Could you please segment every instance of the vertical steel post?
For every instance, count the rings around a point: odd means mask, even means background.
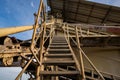
[[[34,45],[34,41],[36,33],[36,29],[38,28],[39,24],[40,12],[41,14],[43,4],[43,0],[40,0],[40,3],[37,15],[36,16],[35,23],[33,27],[34,31],[33,32],[31,45],[31,47],[32,49]]]
[[[42,18],[43,16],[43,21],[41,27],[43,31],[42,31],[40,39],[40,50],[38,54],[38,57],[41,63],[42,63],[43,59],[43,51],[44,43],[44,39],[46,31],[46,20],[45,7],[43,3],[42,4],[41,8],[42,7],[43,8],[43,12],[41,13],[43,13]],[[35,80],[39,80],[44,78],[41,76],[40,75],[40,71],[43,71],[44,70],[44,66],[42,64],[41,66],[39,65],[37,69],[37,79]]]
[[[82,54],[80,50],[80,43],[78,34],[78,30],[77,26],[75,26],[76,36],[77,45],[79,50],[79,55],[80,61],[79,59],[80,63],[80,66],[81,70],[82,80],[86,79],[85,78],[84,67],[84,66]]]

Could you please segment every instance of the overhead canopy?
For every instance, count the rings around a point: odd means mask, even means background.
[[[65,22],[78,23],[83,23],[96,24],[100,24],[115,25],[120,25],[120,7],[118,7],[102,4],[88,1],[82,0],[48,0],[48,5],[50,6],[51,10],[51,12],[50,13],[56,17],[56,16],[62,18]]]

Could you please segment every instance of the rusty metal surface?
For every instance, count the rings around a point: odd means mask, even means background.
[[[120,47],[100,47],[102,48],[98,47],[93,47],[95,48],[87,47],[89,48],[83,47],[83,49],[87,55],[93,62],[95,65],[101,72],[108,73],[112,75],[120,76],[119,73],[120,75],[120,68],[119,70],[120,64]],[[89,67],[90,68],[87,61],[84,59],[86,67]]]

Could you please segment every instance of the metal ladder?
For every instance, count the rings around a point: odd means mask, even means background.
[[[53,37],[52,41],[48,48],[46,53],[44,54],[43,59],[42,65],[44,65],[44,67],[43,71],[40,72],[40,76],[44,77],[43,78],[43,80],[48,80],[46,79],[51,80],[60,80],[60,79],[64,80],[68,79],[66,80],[77,80],[79,75],[80,78],[80,73],[78,69],[77,71],[77,67],[76,70],[69,70],[68,67],[70,66],[74,66],[76,67],[76,62],[73,57],[74,54],[72,54],[71,49],[70,50],[69,45],[66,40],[65,37]],[[49,76],[49,79],[47,77],[45,76]],[[55,77],[54,79],[51,77]]]

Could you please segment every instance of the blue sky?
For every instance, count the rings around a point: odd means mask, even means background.
[[[37,12],[39,4],[39,0],[0,0],[0,28],[9,27],[17,26],[32,25],[34,24],[34,18],[33,14],[36,12]],[[12,68],[0,68],[0,80],[14,80],[17,75],[21,70],[21,68],[17,67],[19,68],[14,67]],[[13,36],[14,36],[18,38],[23,40],[30,39],[32,35],[32,31],[26,31],[28,32],[24,32],[12,35]],[[22,80],[27,80],[26,77],[23,76],[24,79]]]
[[[7,27],[18,26],[29,25],[33,25],[34,23],[34,18],[33,13],[37,12],[39,4],[39,0],[0,0],[0,28]],[[20,39],[26,40],[24,39],[30,39],[32,34],[32,31],[25,31],[27,32],[19,33],[11,36],[14,36]]]
[[[0,27],[16,26],[25,25],[29,25],[33,24],[33,22],[34,18],[33,13],[36,12],[39,4],[39,0],[0,0]]]
[[[7,27],[18,26],[29,25],[33,25],[34,23],[34,18],[33,13],[36,12],[37,12],[39,4],[39,0],[0,0],[0,28]],[[23,40],[30,39],[32,35],[32,31],[27,31],[25,32],[24,32],[12,35],[13,36],[15,37]],[[93,1],[102,3],[111,4],[116,6],[120,6],[120,0],[90,0],[88,1]]]
[[[87,0],[90,1],[97,2],[110,5],[117,6],[119,6],[120,8],[120,0]]]

